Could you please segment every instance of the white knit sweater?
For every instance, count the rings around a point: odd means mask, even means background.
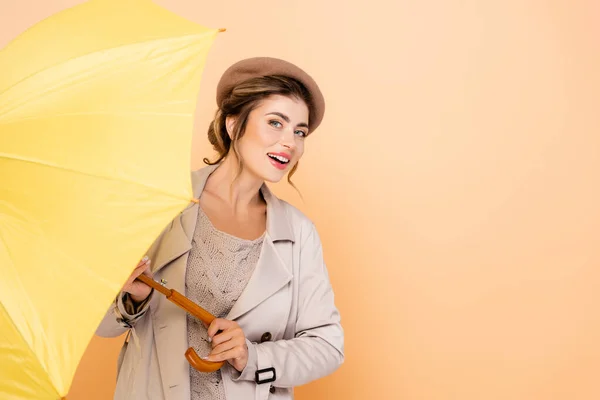
[[[244,240],[218,230],[214,227],[205,213],[200,208],[196,227],[188,260],[186,275],[186,296],[217,317],[224,318],[233,306],[247,284],[259,258],[264,236],[254,240]],[[199,372],[190,367],[191,400],[226,400],[220,372],[206,373]],[[203,324],[194,317],[188,314],[188,335],[189,345],[194,348],[200,357],[208,355],[211,349],[211,345],[207,340],[207,331]]]

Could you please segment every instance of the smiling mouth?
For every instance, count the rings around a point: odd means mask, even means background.
[[[287,164],[290,160],[287,158],[279,155],[275,155],[270,153],[266,154],[272,159],[279,163],[283,165]]]

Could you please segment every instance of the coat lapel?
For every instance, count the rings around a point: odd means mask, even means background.
[[[227,319],[234,320],[251,310],[282,288],[282,287],[292,280],[292,274],[287,263],[280,257],[279,250],[292,247],[285,244],[277,244],[273,242],[268,234],[263,243],[261,254],[259,260],[251,277],[246,287],[228,314]],[[291,251],[289,251],[290,258],[291,260]]]
[[[185,231],[183,228],[181,218],[182,214],[173,220],[170,226],[161,239],[160,245],[152,258],[152,269],[155,274],[165,266],[191,249],[191,242],[189,241]],[[185,209],[184,213],[189,213],[192,207]]]
[[[180,215],[173,220],[170,226],[163,235],[158,249],[154,257],[152,270],[155,273],[177,258],[190,251],[194,232],[196,224],[199,207],[197,203],[192,203],[182,211]],[[194,197],[199,198],[208,177],[215,168],[215,166],[210,166],[203,169],[193,172],[191,177],[193,187]]]
[[[154,322],[153,326],[157,352],[160,365],[168,366],[161,374],[166,400],[174,400],[182,398],[190,398],[189,371],[190,366],[184,356],[188,347],[187,324],[187,313],[164,297],[160,295],[160,311],[154,313]],[[191,248],[199,207],[197,203],[191,203],[180,215],[173,220],[170,226],[164,233],[154,257],[154,263],[153,272],[166,281],[165,285],[185,295],[185,280],[188,254]],[[199,192],[194,191],[195,197],[199,197],[209,171],[200,170],[192,174],[192,179],[194,186]]]
[[[160,365],[169,366],[160,372],[166,400],[172,400],[190,397],[189,376],[189,366],[184,356],[188,345],[186,312],[171,302],[163,296],[157,293],[159,306],[154,312],[153,326],[157,355]],[[164,279],[166,286],[185,295],[185,280],[187,257],[191,248],[191,243],[198,207],[194,204],[184,210],[179,217],[174,219],[169,230],[164,235],[160,247],[155,256],[155,264],[154,272],[157,276],[157,280]]]
[[[262,185],[261,192],[267,204],[267,231],[259,259],[254,272],[242,293],[228,314],[227,319],[234,320],[251,310],[267,299],[292,280],[291,266],[292,262],[292,245],[294,238],[292,230],[288,220],[286,210],[283,203],[273,195],[266,185]]]

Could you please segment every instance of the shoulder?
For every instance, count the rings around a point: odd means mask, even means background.
[[[314,225],[313,221],[302,211],[298,208],[285,200],[277,198],[282,206],[289,218],[296,222],[308,225]]]
[[[308,242],[320,241],[315,222],[304,212],[295,206],[283,199],[277,198],[277,201],[282,209],[285,213],[291,229],[293,233],[296,243],[303,245],[310,243]]]
[[[191,171],[191,180],[195,195],[199,195],[199,192],[201,192],[210,174],[216,169],[218,165],[206,165]]]

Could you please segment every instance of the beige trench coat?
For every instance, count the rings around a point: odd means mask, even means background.
[[[310,220],[294,207],[275,197],[264,184],[261,190],[267,202],[267,231],[257,266],[248,284],[226,318],[238,322],[246,335],[249,352],[248,364],[241,374],[226,363],[221,370],[227,400],[274,400],[293,399],[293,387],[304,384],[334,372],[344,360],[344,336],[324,260],[319,235]],[[132,312],[126,296],[119,295],[97,330],[97,335],[104,337],[115,337],[131,330],[119,356],[118,374],[114,400],[190,400],[190,367],[183,355],[188,347],[186,313],[157,292],[153,292],[141,309]],[[185,272],[198,212],[198,204],[192,202],[163,232],[149,250],[155,280],[166,279],[167,286],[185,294]],[[195,198],[199,197],[210,174],[217,166],[208,166],[192,173]],[[276,376],[273,382],[257,383],[256,371],[260,381]]]

